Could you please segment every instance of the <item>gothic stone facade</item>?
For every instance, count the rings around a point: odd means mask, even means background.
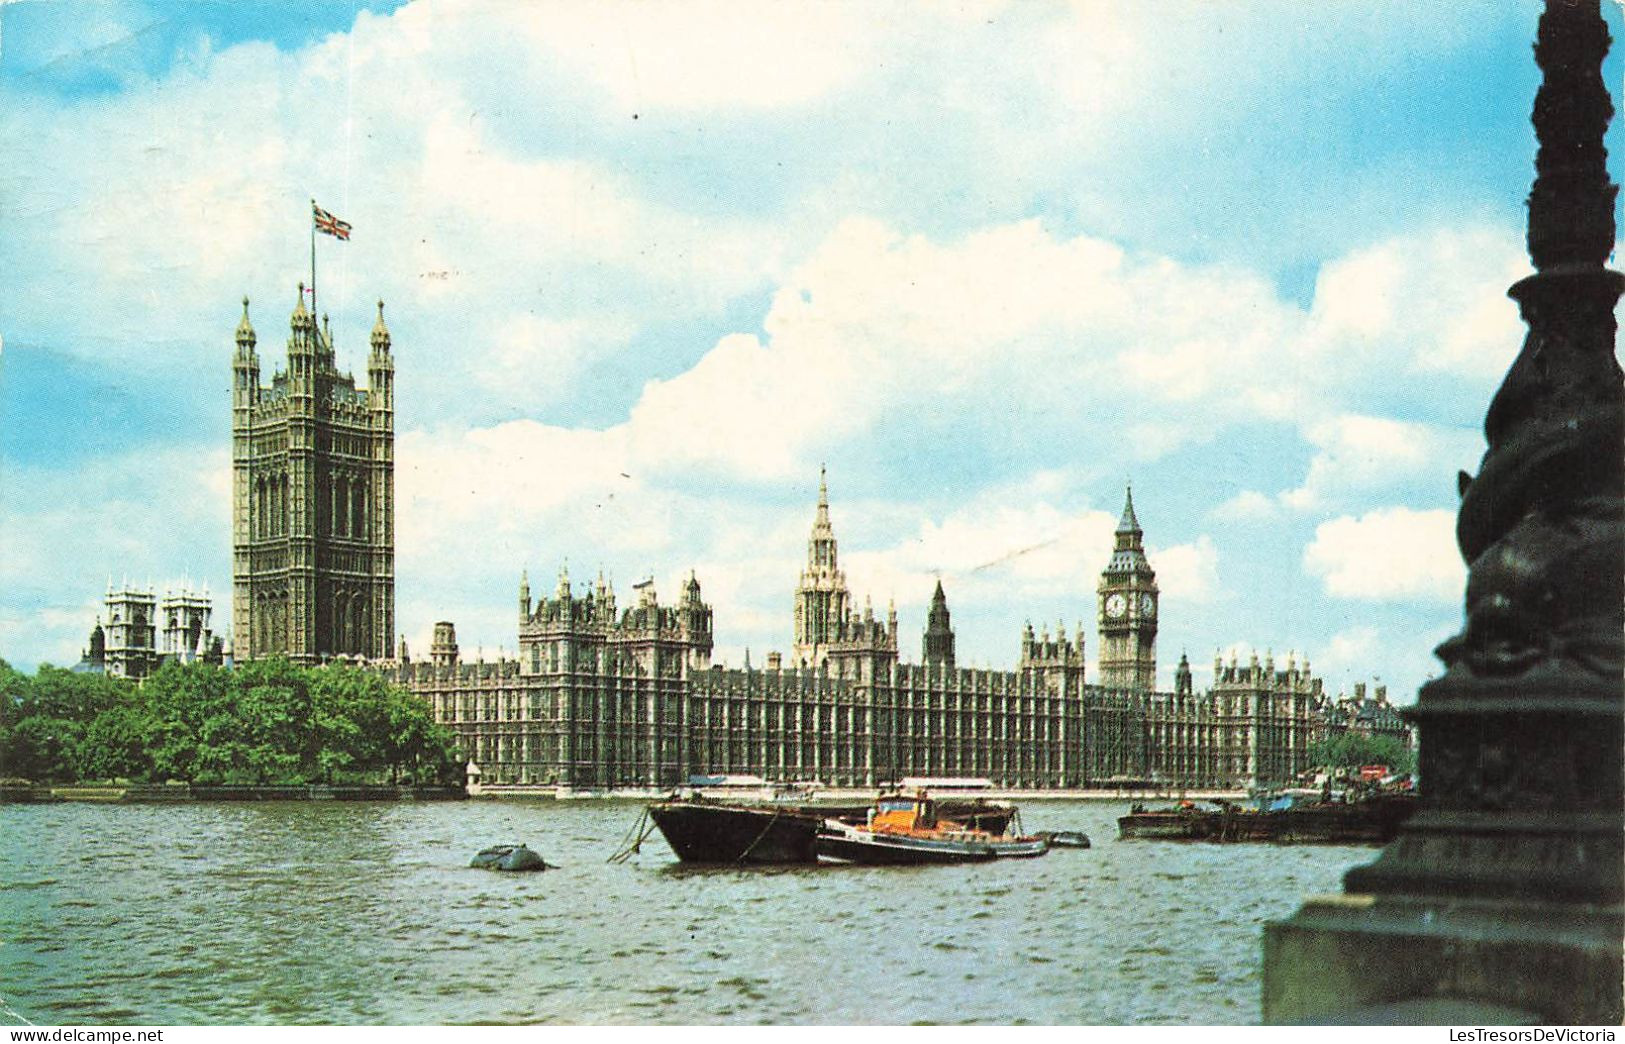
[[[1222,670],[1213,692],[1196,695],[1183,657],[1173,694],[1153,691],[1156,587],[1131,502],[1126,505],[1114,555],[1098,586],[1102,648],[1112,647],[1115,684],[1086,685],[1083,633],[1024,630],[1015,671],[957,668],[946,598],[938,584],[924,637],[922,665],[899,662],[896,611],[878,621],[871,608],[855,611],[839,563],[822,480],[807,561],[796,596],[791,664],[771,654],[765,669],[712,666],[712,612],[691,575],[675,605],[660,605],[651,584],[639,585],[638,605],[617,613],[615,594],[602,582],[577,592],[563,574],[553,596],[533,605],[527,579],[520,579],[517,658],[469,663],[460,660],[451,623],[438,624],[430,659],[387,667],[392,676],[431,703],[436,719],[455,730],[486,783],[553,785],[583,789],[674,786],[697,774],[750,774],[773,780],[874,787],[906,777],[973,777],[1011,788],[1074,788],[1098,786],[1228,787],[1290,778],[1305,768],[1319,686],[1307,663]]]
[[[358,387],[353,377],[337,370],[333,343],[325,315],[320,327],[305,307],[303,286],[291,317],[286,371],[278,370],[264,387],[246,297],[233,362],[233,635],[235,658],[243,660],[278,654],[305,663],[337,657],[387,659],[393,655],[394,614],[393,359],[381,301],[370,339],[369,388]]]

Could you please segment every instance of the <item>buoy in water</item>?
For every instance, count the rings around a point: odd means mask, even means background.
[[[541,871],[549,868],[541,856],[523,844],[493,846],[480,851],[470,863],[471,867],[491,870],[516,872]]]

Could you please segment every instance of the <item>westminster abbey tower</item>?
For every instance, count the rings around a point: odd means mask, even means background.
[[[341,656],[383,660],[393,656],[394,611],[393,358],[381,300],[371,336],[367,388],[357,387],[353,376],[337,370],[332,339],[325,315],[320,325],[305,307],[303,285],[290,321],[286,371],[278,369],[267,386],[260,385],[259,361],[246,298],[233,361],[233,621],[235,657],[240,660],[280,655],[305,663]]]

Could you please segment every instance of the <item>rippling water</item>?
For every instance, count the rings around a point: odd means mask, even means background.
[[[1258,1020],[1261,925],[1291,913],[1307,894],[1338,890],[1341,873],[1375,854],[1363,848],[1175,845],[1112,840],[1125,802],[1029,802],[1022,811],[1028,829],[1084,829],[1096,847],[980,866],[702,870],[682,868],[657,834],[625,865],[604,862],[641,813],[633,803],[45,805],[0,807],[0,997],[35,1023],[1038,1023],[1246,1023]],[[490,843],[524,839],[561,870],[504,876],[466,868],[471,854]]]

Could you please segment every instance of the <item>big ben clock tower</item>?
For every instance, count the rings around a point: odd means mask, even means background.
[[[1135,516],[1130,489],[1115,536],[1115,549],[1098,585],[1099,682],[1103,687],[1148,690],[1155,688],[1155,640],[1157,631],[1158,593],[1155,576],[1143,550],[1143,533]]]

